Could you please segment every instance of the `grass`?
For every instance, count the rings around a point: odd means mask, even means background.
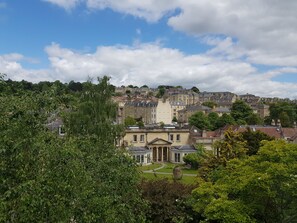
[[[150,165],[140,166],[138,168],[139,171],[143,171],[152,170],[162,166],[162,164],[160,163],[154,163]]]
[[[168,180],[173,182],[173,179],[172,174],[161,174],[156,172],[155,176],[153,173],[142,173],[142,175],[141,176],[146,179],[150,180],[163,179],[168,179]],[[192,176],[183,176],[181,180],[177,181],[185,184],[195,184],[196,182],[196,177]]]
[[[158,172],[162,172],[171,173],[173,172],[173,168],[176,166],[180,166],[182,170],[182,173],[185,174],[197,174],[198,171],[194,169],[190,169],[186,168],[186,166],[185,165],[175,164],[170,163],[166,163],[164,168],[157,170],[155,171]]]

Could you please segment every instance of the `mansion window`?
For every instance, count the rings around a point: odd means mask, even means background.
[[[180,153],[175,153],[175,162],[180,162]]]
[[[133,135],[133,142],[137,142],[137,135]]]
[[[140,135],[140,142],[144,142],[144,135]]]
[[[174,140],[174,136],[175,135],[171,134],[169,136],[169,141],[173,141]]]
[[[179,143],[180,139],[180,134],[177,134],[176,137],[176,141],[178,141]]]
[[[144,155],[136,155],[136,162],[139,163],[144,163]]]

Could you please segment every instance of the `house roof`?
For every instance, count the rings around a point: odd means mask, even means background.
[[[127,148],[129,149],[128,150],[131,152],[144,152],[144,153],[149,151],[147,147],[141,147],[131,146]]]
[[[153,144],[159,145],[159,144],[163,145],[168,144],[172,144],[172,142],[170,142],[161,138],[155,138],[155,139],[149,142],[148,141],[148,145],[155,145]]]
[[[290,138],[296,135],[297,133],[297,128],[282,128],[283,136],[287,138]]]
[[[183,146],[178,146],[172,147],[172,150],[175,151],[190,152],[195,152],[196,150],[196,148],[192,145],[181,145]]]

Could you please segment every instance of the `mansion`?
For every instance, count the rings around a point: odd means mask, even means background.
[[[131,127],[127,128],[125,132],[125,136],[121,139],[120,144],[128,150],[136,161],[144,165],[153,163],[154,162],[162,162],[183,163],[183,157],[190,153],[195,153],[196,150],[191,141],[190,132],[189,127],[182,127],[171,125],[166,125],[168,126],[158,127],[154,126],[142,128],[136,127]]]

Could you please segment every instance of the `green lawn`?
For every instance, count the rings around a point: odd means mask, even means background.
[[[158,172],[162,172],[171,173],[173,172],[173,168],[176,166],[180,166],[182,169],[182,173],[185,174],[197,174],[197,170],[191,169],[186,168],[184,165],[177,164],[167,163],[166,163],[164,168],[157,170],[155,171]]]
[[[139,166],[138,169],[139,171],[143,171],[152,170],[162,166],[162,164],[160,163],[154,163],[154,164],[142,166]]]
[[[168,174],[164,175],[166,174],[158,174],[157,171],[155,175],[152,173],[142,173],[141,176],[146,179],[153,180],[159,179],[163,179],[165,178],[171,181],[173,181],[173,178],[171,174],[170,175]],[[192,176],[183,176],[181,180],[178,181],[185,184],[193,184],[197,183],[196,181],[196,177]]]

